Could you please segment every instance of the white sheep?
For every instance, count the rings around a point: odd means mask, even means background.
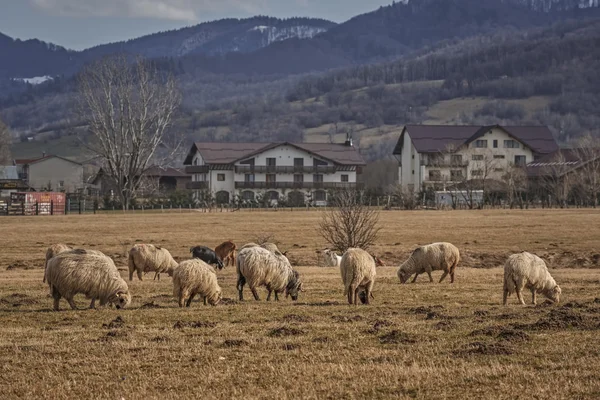
[[[151,244],[136,244],[130,249],[128,258],[129,280],[132,281],[134,272],[137,272],[138,279],[142,281],[142,273],[155,272],[154,278],[160,280],[160,272],[167,272],[169,276],[173,276],[173,270],[179,265],[173,258],[168,250]]]
[[[364,290],[364,295],[360,295],[361,302],[365,304],[369,304],[369,298],[374,298],[372,292],[375,281],[376,273],[376,265],[373,256],[366,251],[359,248],[349,248],[342,256],[340,264],[340,271],[344,287],[344,295],[347,295],[349,304],[357,304],[357,300],[361,291]]]
[[[47,282],[46,281],[46,270],[48,263],[49,260],[55,256],[65,251],[72,250],[72,248],[71,247],[64,244],[54,244],[49,247],[46,252],[44,270],[43,283]]]
[[[330,249],[327,249],[323,251],[323,258],[327,267],[339,267],[341,263],[342,257],[340,256],[334,251]]]
[[[83,294],[91,301],[90,308],[95,308],[95,300],[99,298],[101,307],[107,304],[115,304],[117,308],[123,308],[130,304],[131,298],[126,282],[122,279],[112,259],[98,252],[77,249],[62,252],[49,260],[46,273],[51,295],[54,299],[54,310],[59,311],[59,302],[62,296],[67,300],[72,309],[77,309],[73,297],[79,293]]]
[[[450,243],[442,242],[421,246],[414,250],[410,257],[401,265],[397,272],[397,275],[401,282],[405,283],[412,274],[416,274],[412,282],[415,282],[419,274],[426,272],[429,276],[430,282],[433,282],[431,271],[440,270],[444,271],[439,281],[441,283],[449,273],[452,284],[453,283],[455,270],[460,260],[460,253],[457,247]]]
[[[540,293],[554,302],[558,303],[561,295],[561,289],[550,274],[544,261],[539,257],[533,254],[526,252],[510,255],[505,263],[504,270],[503,304],[507,306],[508,295],[515,292],[520,303],[525,305],[522,294],[524,288],[530,289],[532,294],[532,303],[536,305],[536,293]]]
[[[195,258],[190,260],[183,261],[173,272],[173,295],[178,298],[179,307],[189,307],[193,298],[198,294],[203,298],[205,306],[207,302],[213,305],[217,305],[222,298],[222,292],[217,280],[215,269],[200,259]]]
[[[237,260],[237,267],[238,279],[237,286],[240,301],[243,301],[243,287],[247,283],[251,290],[255,300],[260,300],[256,288],[260,286],[266,286],[268,293],[267,301],[270,300],[272,292],[275,292],[275,300],[279,301],[278,294],[285,291],[286,296],[291,296],[292,300],[297,300],[299,291],[303,291],[299,273],[293,270],[289,261],[284,255],[279,252],[274,253],[261,247],[252,247],[243,249],[239,252]]]

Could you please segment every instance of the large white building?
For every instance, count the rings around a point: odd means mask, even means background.
[[[348,140],[343,144],[319,143],[291,143],[287,142],[269,143],[194,143],[191,148],[184,162],[186,174],[192,174],[192,182],[188,183],[187,187],[196,191],[196,197],[200,196],[202,192],[214,195],[218,204],[229,203],[239,198],[248,201],[254,200],[272,204],[284,200],[291,205],[302,205],[309,203],[316,205],[326,205],[328,192],[339,189],[357,189],[357,177],[365,163],[356,148],[352,146],[352,141]]]
[[[557,150],[558,146],[549,129],[544,126],[459,126],[437,125],[407,125],[403,129],[393,153],[399,162],[399,184],[406,188],[416,192],[429,187],[438,190],[446,190],[466,181],[478,180],[501,180],[511,166],[525,167],[528,163]]]

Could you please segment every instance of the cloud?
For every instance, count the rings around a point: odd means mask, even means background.
[[[51,15],[74,17],[113,17],[146,18],[186,21],[198,21],[200,16],[204,13],[225,13],[253,15],[268,12],[271,3],[282,0],[99,0],[29,0],[35,7]],[[306,0],[293,0],[302,3]]]

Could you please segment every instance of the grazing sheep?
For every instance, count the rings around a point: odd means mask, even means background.
[[[415,282],[419,274],[426,272],[430,278],[430,282],[433,282],[431,272],[435,270],[440,270],[444,271],[440,279],[440,284],[449,273],[452,284],[454,281],[454,272],[460,260],[460,254],[458,248],[451,243],[443,242],[421,246],[414,250],[410,257],[402,264],[397,272],[398,279],[404,284],[412,274],[416,274],[412,282]]]
[[[274,253],[261,247],[250,247],[240,251],[237,258],[237,267],[238,279],[237,286],[240,301],[243,301],[243,287],[247,282],[256,301],[259,297],[256,288],[260,286],[266,286],[268,292],[267,301],[270,301],[272,292],[275,292],[275,300],[279,301],[278,294],[285,291],[286,297],[290,295],[293,301],[297,300],[299,291],[303,291],[299,273],[293,270],[287,258],[282,254],[278,252]]]
[[[122,279],[112,259],[98,252],[78,249],[62,252],[49,260],[46,273],[51,295],[54,299],[54,310],[59,311],[59,302],[62,296],[67,300],[72,309],[77,309],[73,297],[79,293],[83,294],[91,301],[90,308],[95,308],[95,300],[100,299],[100,305],[113,304],[119,309],[125,307],[131,303],[131,297],[126,282]]]
[[[230,240],[224,242],[215,248],[215,252],[218,257],[226,264],[224,266],[235,265],[235,258],[237,246]]]
[[[178,298],[179,307],[189,307],[193,298],[198,294],[203,298],[205,306],[208,301],[212,306],[217,305],[222,298],[222,292],[220,286],[218,285],[216,273],[213,267],[198,258],[183,261],[173,273],[173,295]]]
[[[340,256],[334,251],[330,249],[327,249],[323,251],[325,265],[329,267],[339,267],[341,262],[342,257]]]
[[[558,303],[561,295],[561,289],[556,283],[550,274],[544,261],[539,257],[533,254],[526,252],[510,255],[505,264],[504,269],[503,304],[507,306],[507,299],[509,294],[515,292],[520,303],[525,305],[522,294],[524,288],[530,289],[532,294],[532,303],[536,306],[536,293],[540,293],[554,302]]]
[[[245,244],[239,249],[240,251],[247,248],[257,247],[261,247],[260,246],[259,244],[252,242],[250,242]]]
[[[168,250],[164,248],[150,244],[136,244],[130,249],[128,258],[129,280],[132,281],[134,272],[137,272],[138,280],[142,280],[142,273],[145,273],[153,271],[155,272],[154,279],[160,280],[160,273],[167,272],[169,276],[172,276],[174,269],[179,265],[173,258]]]
[[[48,263],[49,260],[55,256],[65,251],[72,250],[72,248],[71,247],[64,244],[54,244],[47,249],[46,254],[44,269],[43,283],[47,282],[46,281],[46,270]]]
[[[341,275],[344,286],[344,295],[347,295],[349,304],[357,304],[359,296],[362,304],[369,304],[369,298],[374,298],[372,291],[375,282],[376,270],[375,261],[370,253],[358,248],[349,248],[342,257],[340,268]],[[364,294],[358,294],[364,290]]]
[[[208,247],[199,245],[194,247],[190,248],[190,252],[192,253],[193,258],[197,258],[209,264],[216,264],[219,269],[223,269],[224,266],[221,258],[215,252],[215,251]]]
[[[281,252],[276,244],[268,242],[266,242],[259,246],[261,247],[274,253],[275,253],[279,252],[285,256],[287,254],[287,250],[286,252]]]

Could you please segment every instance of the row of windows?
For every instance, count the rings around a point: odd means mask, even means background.
[[[245,174],[245,182],[255,182],[255,174]],[[266,174],[266,182],[276,182],[276,174]],[[304,182],[304,174],[294,174],[294,182]],[[323,174],[313,174],[313,182],[323,182]],[[340,182],[349,182],[349,175],[343,173],[340,177]],[[218,174],[217,178],[220,182],[225,180],[225,174]]]
[[[522,155],[518,155],[514,156],[514,164],[517,166],[525,166],[526,162],[526,156]],[[482,155],[472,155],[472,160],[475,161],[480,161],[484,160],[484,156]],[[505,159],[505,155],[494,155],[494,159]]]
[[[520,148],[520,143],[514,140],[504,140],[504,148]],[[481,140],[476,140],[473,145],[473,147],[478,148],[487,148],[488,146],[488,140],[479,139]],[[494,148],[498,148],[498,140],[493,140],[492,144]]]

